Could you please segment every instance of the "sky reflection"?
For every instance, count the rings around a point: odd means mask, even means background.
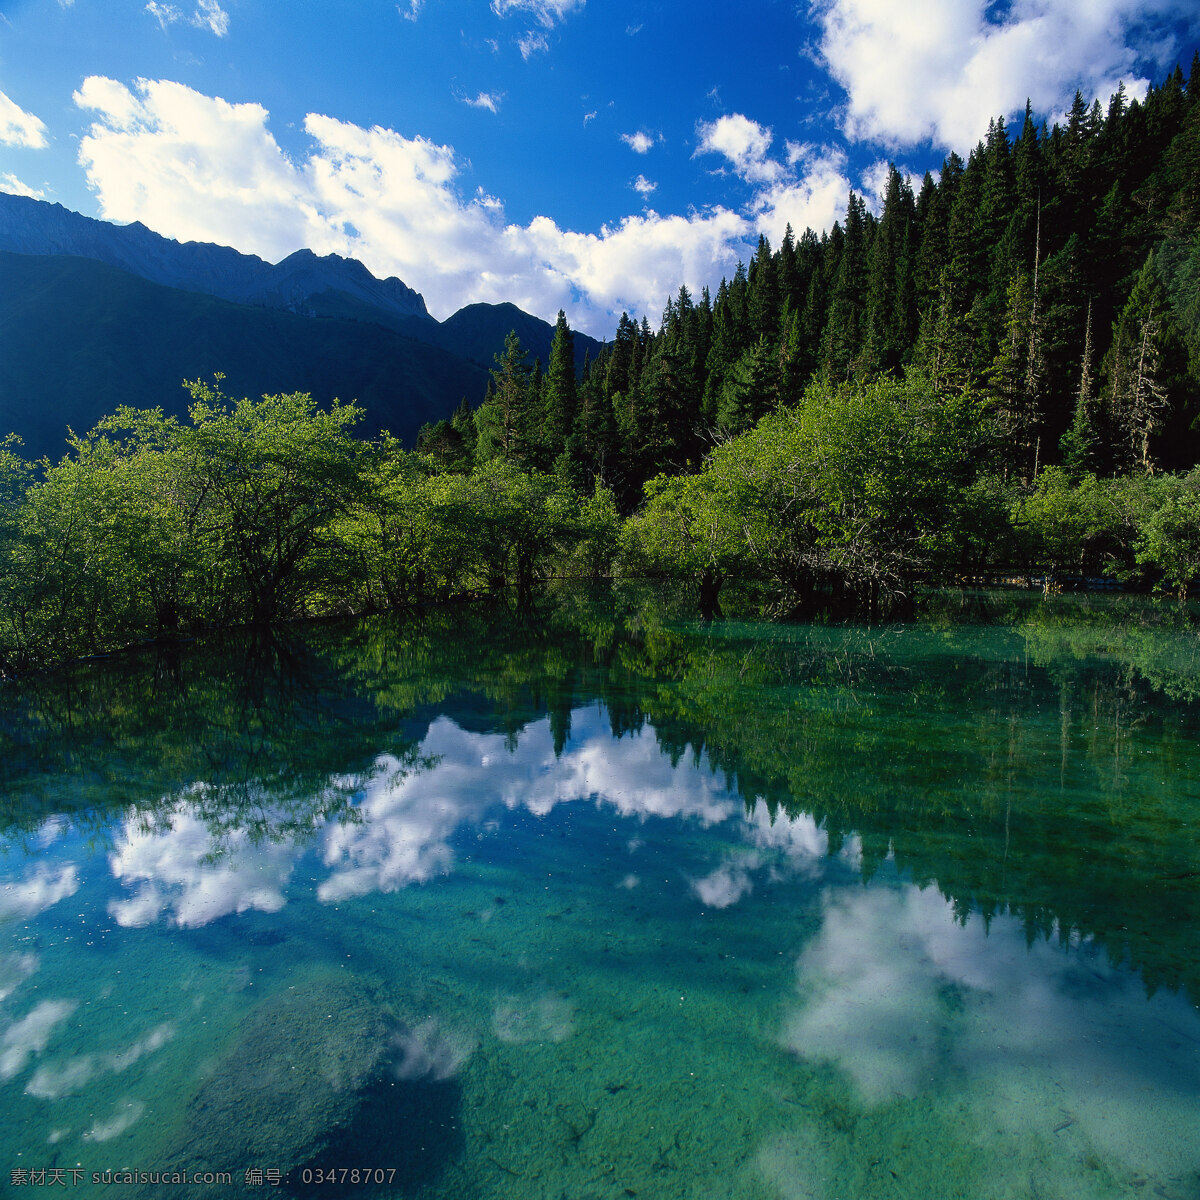
[[[1196,1168],[1194,1147],[1200,1144],[1200,1050],[1193,1007],[1178,993],[1161,993],[1148,999],[1138,977],[1117,969],[1091,944],[1066,947],[1042,940],[1029,943],[1021,923],[1009,916],[995,917],[987,930],[978,915],[960,924],[950,903],[934,887],[830,887],[824,892],[821,929],[797,958],[795,1000],[785,1007],[781,1035],[782,1046],[805,1060],[831,1063],[845,1074],[864,1105],[878,1107],[928,1094],[960,1091],[983,1128],[1084,1142],[1129,1160],[1130,1166],[1167,1173]]]

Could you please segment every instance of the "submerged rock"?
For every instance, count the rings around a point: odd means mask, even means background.
[[[246,1169],[288,1171],[319,1156],[347,1131],[376,1083],[390,1074],[397,1026],[363,983],[329,973],[266,1000],[251,1013],[237,1039],[215,1064],[187,1105],[184,1133],[171,1161],[191,1171],[228,1171],[234,1174],[234,1193],[241,1193]],[[261,1195],[262,1185],[249,1189]]]

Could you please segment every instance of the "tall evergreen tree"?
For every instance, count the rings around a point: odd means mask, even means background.
[[[722,430],[730,434],[738,434],[749,428],[764,414],[774,408],[778,400],[779,368],[777,353],[765,335],[760,335],[758,342],[743,354],[727,377],[721,393],[718,415],[718,422]]]
[[[517,334],[514,329],[507,336],[503,353],[496,356],[496,364],[491,373],[489,393],[475,415],[477,435],[476,452],[477,461],[484,463],[498,457],[521,466],[530,465],[537,456],[538,446],[537,410],[533,390],[533,375]]]
[[[560,308],[552,343],[543,399],[544,431],[543,436],[548,445],[551,459],[556,458],[565,448],[574,426],[577,401],[577,386],[575,362],[574,336],[567,323],[564,312]]]
[[[1132,469],[1150,472],[1158,465],[1153,438],[1167,423],[1183,382],[1185,350],[1173,321],[1169,300],[1157,270],[1153,251],[1148,257],[1118,321],[1106,366],[1110,390],[1110,410],[1119,441],[1116,451]]]
[[[848,200],[843,244],[837,274],[833,285],[822,346],[822,372],[825,378],[834,382],[848,379],[863,340],[867,278],[866,243],[867,235],[865,202],[852,191]]]

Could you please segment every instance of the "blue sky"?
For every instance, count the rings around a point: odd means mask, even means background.
[[[919,8],[886,0],[743,0],[743,4],[529,0],[0,0],[0,186],[118,222],[138,220],[170,238],[219,242],[275,261],[301,246],[360,258],[378,276],[394,274],[419,291],[439,319],[472,300],[511,301],[550,320],[561,306],[575,327],[608,337],[622,309],[656,320],[678,284],[714,285],[750,255],[760,232],[777,244],[784,227],[826,229],[843,214],[849,189],[865,193],[872,207],[889,160],[918,177],[954,148],[965,156],[995,114],[1015,119],[1030,96],[1039,115],[1054,120],[1078,89],[1106,100],[1120,79],[1135,96],[1181,59],[1186,70],[1200,34],[1193,2],[1164,0],[926,0]]]

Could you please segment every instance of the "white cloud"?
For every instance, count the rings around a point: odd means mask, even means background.
[[[640,130],[631,134],[621,134],[620,138],[636,153],[644,155],[655,145],[658,137]]]
[[[423,6],[424,0],[409,0],[409,6],[407,10],[403,5],[397,5],[397,12],[405,19],[411,21],[416,21]]]
[[[503,93],[489,93],[481,91],[475,98],[462,97],[463,102],[472,107],[486,109],[494,114],[498,112],[499,105],[503,97]]]
[[[529,31],[517,39],[517,44],[523,59],[527,61],[536,53],[548,51],[549,45],[547,37],[544,33]]]
[[[38,958],[33,953],[11,953],[0,957],[0,1001],[4,1000],[18,988],[22,982],[36,970],[38,965]]]
[[[217,0],[198,0],[196,11],[192,18],[192,24],[201,29],[207,29],[220,38],[228,35],[229,27],[229,18],[227,13],[222,10]]]
[[[104,1121],[96,1121],[91,1128],[82,1135],[83,1141],[106,1142],[122,1134],[140,1119],[145,1110],[145,1103],[136,1099],[126,1099],[118,1103],[112,1116]]]
[[[788,223],[797,235],[807,227],[817,230],[827,229],[844,215],[851,184],[847,176],[847,158],[840,149],[829,147],[795,146],[789,143],[789,164],[793,173],[789,177],[781,171],[780,177],[760,190],[752,203],[756,231],[767,235],[773,245],[779,246]]]
[[[596,118],[598,114],[598,110],[593,110],[584,114],[583,123],[585,126],[592,120]]]
[[[658,186],[657,182],[653,182],[646,179],[644,175],[639,174],[636,178],[631,186],[640,194],[644,196],[648,196],[654,192]]]
[[[1105,99],[1123,78],[1131,96],[1147,87],[1135,68],[1145,53],[1158,54],[1162,47],[1138,42],[1154,18],[1189,17],[1192,7],[1177,0],[1017,0],[999,21],[990,20],[988,0],[933,0],[916,10],[884,0],[819,0],[820,50],[827,67],[849,94],[841,125],[851,138],[875,140],[891,146],[912,145],[928,139],[940,146],[962,150],[983,137],[989,118],[1020,112],[1028,96],[1039,113],[1062,113],[1076,90]]]
[[[261,254],[282,254],[322,240],[320,224],[302,174],[285,158],[266,127],[267,111],[257,104],[228,104],[172,82],[138,80],[135,93],[109,78],[88,77],[73,97],[78,106],[95,112],[97,120],[80,142],[79,157],[105,217],[120,221],[140,220],[162,233],[183,240],[212,240]]]
[[[182,14],[178,7],[168,3],[160,3],[156,0],[149,0],[144,10],[157,20],[161,29],[165,30],[168,25],[177,22],[182,19]]]
[[[93,1079],[111,1073],[119,1075],[147,1055],[154,1053],[173,1038],[176,1031],[174,1025],[168,1023],[159,1026],[132,1044],[120,1050],[105,1053],[76,1056],[59,1065],[42,1064],[34,1073],[25,1089],[27,1094],[43,1099],[56,1100],[80,1090]]]
[[[441,1082],[455,1077],[476,1048],[476,1039],[458,1030],[444,1030],[436,1017],[430,1017],[415,1028],[395,1035],[392,1040],[395,1078],[402,1080],[426,1079]]]
[[[504,17],[514,14],[527,14],[546,28],[551,28],[557,23],[563,22],[574,11],[583,9],[587,0],[491,0],[491,9],[497,16]]]
[[[699,141],[696,153],[719,153],[729,161],[740,178],[752,183],[769,183],[779,178],[784,171],[777,161],[767,157],[772,141],[772,131],[741,114],[724,115],[712,123],[701,123],[697,130]]]
[[[506,223],[502,202],[479,185],[473,193],[461,191],[462,164],[452,147],[378,127],[368,128],[310,113],[302,126],[310,141],[307,155],[294,160],[285,154],[268,128],[269,115],[262,106],[207,97],[175,82],[138,80],[132,87],[95,75],[84,81],[74,100],[95,115],[78,151],[103,217],[120,222],[140,221],[168,237],[229,245],[275,262],[300,248],[357,258],[379,277],[395,275],[422,292],[432,313],[443,318],[469,302],[512,302],[549,320],[562,307],[576,329],[607,338],[621,312],[657,314],[682,282],[695,292],[731,273],[763,231],[777,244],[788,221],[796,231],[827,228],[843,210],[849,189],[844,156],[825,148],[787,144],[788,166],[769,156],[770,132],[744,117],[712,123],[707,143],[735,163],[755,192],[741,213],[721,206],[682,215],[644,211],[592,232],[572,232],[542,214],[523,225]]]
[[[431,724],[421,747],[422,755],[437,762],[431,770],[408,773],[394,759],[381,758],[358,806],[361,822],[332,825],[323,834],[322,857],[330,873],[317,889],[320,900],[330,903],[373,892],[393,892],[454,870],[453,834],[463,826],[483,827],[486,814],[500,806],[545,816],[558,805],[588,798],[630,817],[685,817],[709,826],[730,819],[741,807],[710,773],[685,761],[673,766],[649,728],[619,740],[612,739],[605,712],[590,707],[571,713],[572,741],[557,756],[548,718],[528,724],[513,748],[502,735],[469,733],[444,716]]]
[[[74,98],[96,118],[80,144],[80,159],[104,217],[121,222],[139,220],[167,237],[221,243],[276,261],[301,247],[359,258],[378,276],[397,275],[422,292],[433,313],[443,316],[472,301],[511,302],[547,318],[564,307],[575,327],[606,338],[621,311],[657,313],[682,282],[695,290],[732,271],[755,227],[746,218],[723,207],[681,216],[643,213],[591,234],[568,231],[541,215],[525,226],[505,224],[501,204],[481,189],[467,198],[458,191],[460,164],[452,147],[377,127],[369,129],[311,113],[303,126],[313,145],[307,158],[292,162],[271,135],[265,108],[207,97],[175,82],[138,80],[132,89],[104,77],[89,77]]]
[[[22,109],[4,93],[0,91],[0,144],[28,148],[43,148],[47,146],[46,127],[40,119]]]
[[[708,875],[692,882],[692,889],[703,905],[709,908],[723,909],[734,904],[752,891],[753,883],[750,872],[760,865],[755,855],[743,862],[723,864]]]
[[[36,189],[28,185],[11,173],[0,174],[0,192],[36,199],[46,199],[46,194],[44,190]]]

